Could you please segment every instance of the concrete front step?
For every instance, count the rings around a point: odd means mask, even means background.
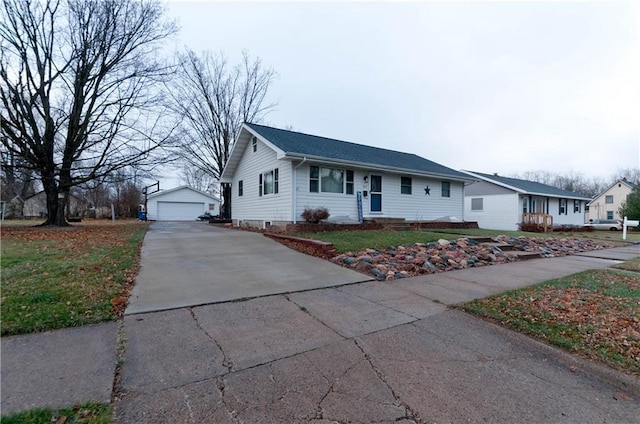
[[[543,256],[541,253],[537,252],[526,252],[516,251],[512,251],[507,253],[507,255],[511,256],[515,256],[518,260],[527,260],[531,259],[542,258]]]
[[[470,237],[466,237],[470,240],[472,240],[478,243],[495,243],[493,239],[491,237],[485,236],[472,236]]]
[[[505,243],[492,242],[490,243],[487,242],[482,244],[489,247],[496,247],[505,252],[510,251],[514,251],[515,247],[512,245]]]

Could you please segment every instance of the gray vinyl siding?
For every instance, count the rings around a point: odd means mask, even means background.
[[[522,205],[523,201],[529,201],[529,195],[523,195],[512,191],[506,194],[476,194],[467,188],[465,192],[465,211],[464,220],[469,221],[477,221],[480,228],[486,229],[515,231],[519,229],[518,225],[522,220],[523,209]],[[581,212],[573,212],[573,199],[567,199],[568,214],[559,215],[559,198],[539,196],[531,196],[536,199],[537,207],[536,212],[547,213],[553,217],[554,226],[561,225],[582,225],[584,218],[585,201],[581,201]],[[472,199],[483,198],[483,209],[474,211],[471,207]]]
[[[441,188],[443,179],[437,179],[395,174],[383,174],[383,200],[382,215],[390,217],[402,217],[408,220],[432,220],[443,217],[450,216],[463,219],[463,183],[450,181],[450,197],[442,197]],[[412,178],[412,195],[401,194],[401,176],[408,176]],[[428,186],[431,194],[426,195],[424,189]]]
[[[277,159],[276,152],[258,140],[257,152],[254,152],[250,142],[244,150],[242,158],[233,177],[232,188],[232,220],[237,221],[252,221],[254,225],[262,221],[281,222],[291,222],[291,162]],[[259,196],[259,174],[278,168],[278,193]],[[238,183],[241,179],[243,183],[243,196],[238,196]]]
[[[518,224],[521,220],[521,205],[518,194],[512,191],[505,194],[476,194],[472,195],[465,191],[465,214],[464,219],[467,221],[476,221],[481,229],[489,229],[510,231],[514,231],[518,230]],[[476,198],[483,198],[483,210],[471,210],[471,201]]]
[[[304,221],[301,217],[302,212],[307,208],[313,208],[324,207],[328,209],[331,216],[339,216],[343,217],[347,216],[356,221],[358,217],[356,192],[365,190],[364,179],[365,174],[361,170],[340,166],[332,165],[304,164],[296,169],[297,203],[296,210],[297,220],[300,222]],[[309,166],[316,166],[345,169],[350,169],[354,171],[354,195],[349,195],[342,193],[312,193],[309,189]]]
[[[567,199],[567,214],[559,214],[559,208],[560,198],[549,198],[549,214],[553,216],[554,226],[561,225],[574,225],[581,226],[584,222],[586,201],[580,201],[581,205],[580,212],[574,212],[574,199]]]
[[[350,169],[354,171],[354,195],[335,193],[313,193],[309,191],[309,166],[314,164],[304,164],[296,169],[297,202],[296,213],[298,221],[305,208],[327,207],[331,216],[347,216],[353,219],[357,219],[357,199],[356,192],[370,192],[371,175],[382,175],[382,212],[370,212],[370,202],[371,196],[363,197],[363,214],[365,218],[385,217],[402,218],[409,220],[431,220],[446,216],[453,216],[463,219],[463,183],[450,181],[450,197],[445,198],[441,196],[441,179],[418,177],[406,174],[396,174],[372,171],[339,166],[323,165],[316,165],[345,169]],[[401,194],[401,176],[412,177],[412,194]],[[426,195],[424,189],[428,185],[430,189],[430,195]],[[365,176],[369,178],[367,182],[363,181]]]

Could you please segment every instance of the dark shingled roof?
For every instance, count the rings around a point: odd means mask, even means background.
[[[413,154],[406,153],[317,136],[259,125],[248,123],[246,125],[287,154],[292,155],[338,160],[389,167],[422,173],[442,175],[457,179],[470,180],[469,176],[434,162]]]
[[[486,174],[473,171],[469,171],[474,174],[492,181],[510,186],[528,193],[542,194],[557,197],[566,197],[588,199],[586,196],[573,192],[561,189],[541,183],[514,178],[500,176],[493,174]]]

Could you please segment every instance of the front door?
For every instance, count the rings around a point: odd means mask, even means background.
[[[382,176],[378,175],[371,175],[370,194],[370,212],[382,212]]]

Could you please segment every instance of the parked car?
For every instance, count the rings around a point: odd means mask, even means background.
[[[620,220],[610,219],[593,219],[583,225],[586,227],[591,227],[596,230],[608,230],[613,231],[622,230],[622,223]]]
[[[213,215],[208,212],[206,212],[196,218],[201,221],[207,221],[209,220],[218,217]]]

